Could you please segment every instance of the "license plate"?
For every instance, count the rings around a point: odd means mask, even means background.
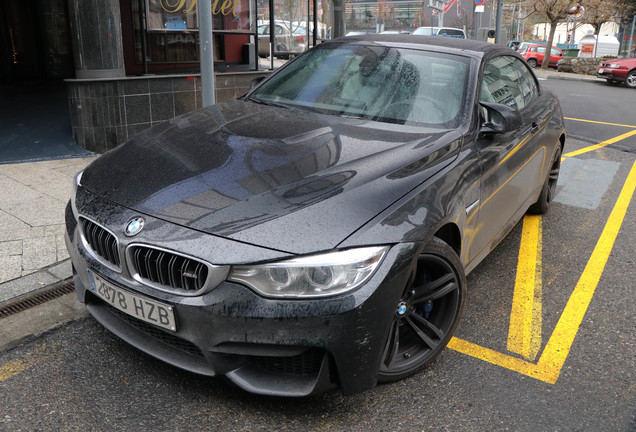
[[[112,306],[123,312],[140,320],[169,330],[176,331],[176,324],[173,307],[140,295],[134,294],[118,287],[103,279],[92,271],[88,270],[90,276],[91,284],[90,288],[93,293]]]
[[[599,69],[598,72],[600,74],[604,73],[604,69]]]

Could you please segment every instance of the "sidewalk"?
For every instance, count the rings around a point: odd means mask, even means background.
[[[592,82],[605,83],[606,80],[595,76],[589,75],[584,75],[572,73],[564,72],[559,72],[554,69],[549,68],[548,70],[534,69],[533,70],[538,79],[562,80],[577,81]]]
[[[0,165],[0,308],[16,300],[30,296],[57,284],[70,279],[72,275],[70,261],[64,242],[64,209],[70,197],[74,175],[96,158],[92,157]],[[61,299],[57,299],[50,305],[44,304],[36,308],[0,319],[0,351],[10,343],[30,334],[38,334],[61,323],[67,317],[64,308],[54,309],[54,305],[60,306]],[[74,294],[66,295],[69,308],[73,307]],[[73,310],[69,310],[71,317],[78,314]],[[34,316],[35,309],[39,310]],[[43,313],[48,308],[49,312]]]

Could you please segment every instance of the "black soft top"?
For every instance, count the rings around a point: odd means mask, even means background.
[[[411,34],[370,34],[366,35],[351,36],[334,39],[333,42],[353,42],[358,41],[372,43],[406,45],[419,45],[432,47],[445,48],[452,50],[462,50],[469,51],[480,54],[479,57],[483,57],[493,52],[509,51],[511,53],[516,52],[511,49],[504,46],[485,42],[458,38],[439,36],[409,35]]]

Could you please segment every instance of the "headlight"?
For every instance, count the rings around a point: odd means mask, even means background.
[[[259,265],[241,265],[232,267],[228,280],[244,284],[265,296],[294,298],[313,297],[322,297],[339,294],[355,289],[365,283],[372,275],[379,265],[389,248],[385,247],[366,247],[298,258],[277,262]]]
[[[606,66],[606,67],[611,68],[619,68],[620,66],[620,65],[615,63],[611,63]]]

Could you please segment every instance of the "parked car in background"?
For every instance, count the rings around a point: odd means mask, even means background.
[[[606,79],[608,84],[613,85],[617,85],[624,82],[626,86],[630,88],[636,88],[636,58],[623,58],[603,62],[597,69],[597,76]]]
[[[519,52],[526,60],[529,65],[534,68],[542,64],[547,50],[547,46],[536,44],[530,44],[522,48],[524,50]],[[558,61],[562,58],[563,54],[562,50],[556,47],[552,47],[549,58],[549,66],[556,67]]]
[[[442,36],[456,38],[466,39],[466,35],[463,29],[456,28],[440,27],[420,27],[411,33],[414,35],[435,36]]]
[[[289,53],[300,54],[306,49],[306,30],[303,26],[302,32],[296,32],[302,27],[295,27],[293,34],[287,26],[277,22],[275,25],[275,46],[273,47],[274,55],[283,58],[289,58]],[[258,26],[258,55],[261,57],[266,57],[270,55],[270,24],[262,24]]]
[[[277,70],[239,99],[204,108],[153,126],[95,161],[75,177],[73,195],[66,209],[66,244],[70,253],[77,297],[99,323],[135,347],[174,366],[202,375],[223,377],[247,391],[276,396],[303,396],[339,387],[346,394],[364,391],[377,383],[401,380],[429,366],[443,350],[457,328],[467,296],[466,275],[479,264],[527,212],[546,213],[556,190],[565,135],[564,122],[557,96],[542,87],[520,55],[503,46],[453,38],[401,35],[354,36],[325,42]]]

